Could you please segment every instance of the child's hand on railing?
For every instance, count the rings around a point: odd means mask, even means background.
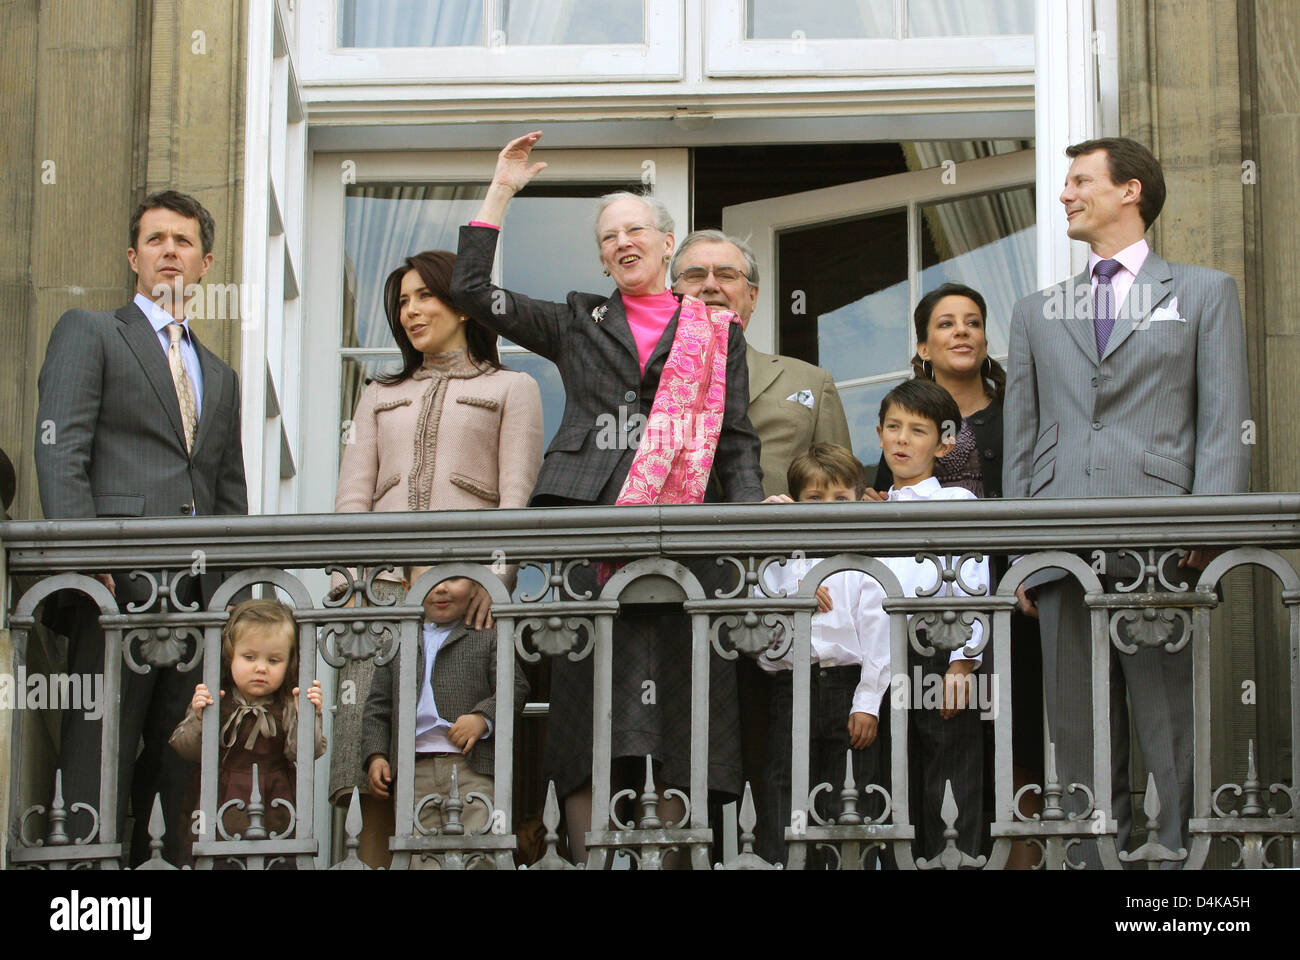
[[[310,702],[313,703],[319,715],[322,711],[322,693],[321,686],[318,680],[313,680],[312,685],[307,692],[307,696]],[[292,691],[292,695],[295,699],[299,696],[300,688],[296,687]]]
[[[194,695],[190,704],[190,708],[196,716],[201,716],[203,709],[214,702],[206,685],[202,683],[196,684]],[[224,691],[221,691],[221,695],[224,696]]]

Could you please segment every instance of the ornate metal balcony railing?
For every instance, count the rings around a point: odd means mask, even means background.
[[[98,606],[106,643],[103,773],[98,806],[65,805],[60,782],[22,783],[21,710],[11,714],[6,866],[29,868],[121,867],[126,862],[118,827],[117,701],[124,669],[141,673],[172,663],[215,689],[220,681],[220,633],[229,600],[251,584],[272,584],[288,597],[300,626],[300,689],[307,691],[319,653],[332,665],[372,657],[385,664],[401,650],[399,690],[413,690],[422,596],[450,575],[472,577],[489,589],[496,619],[498,704],[509,704],[518,658],[593,658],[593,816],[587,832],[588,867],[600,867],[615,851],[628,851],[645,870],[659,867],[674,847],[694,869],[709,869],[716,825],[709,822],[707,755],[710,657],[759,656],[773,644],[794,644],[794,705],[789,868],[800,868],[814,844],[831,849],[841,870],[860,868],[869,849],[888,848],[899,868],[1003,868],[1014,840],[1027,840],[1041,849],[1040,867],[1076,866],[1075,843],[1096,840],[1103,867],[1170,862],[1203,868],[1215,837],[1234,842],[1242,867],[1300,861],[1300,576],[1280,551],[1300,548],[1300,494],[1229,497],[566,509],[0,523],[14,655],[11,671],[25,666],[37,605],[58,590],[80,591]],[[1062,784],[1049,755],[1045,783],[1014,790],[1011,767],[1011,703],[1006,672],[994,725],[994,806],[990,855],[973,859],[949,839],[940,857],[913,861],[906,727],[894,698],[888,784],[808,783],[810,636],[817,584],[837,570],[860,570],[879,580],[889,599],[892,675],[905,674],[908,651],[963,646],[982,622],[981,646],[1007,665],[1016,587],[1034,570],[1057,567],[1078,580],[1091,610],[1094,770],[1091,784]],[[1147,841],[1128,853],[1117,848],[1111,793],[1109,684],[1112,646],[1124,657],[1142,645],[1176,652],[1188,644],[1193,658],[1194,797],[1189,850],[1167,850],[1155,838],[1163,814],[1155,790],[1146,790]],[[679,795],[687,812],[671,823],[657,815],[663,801],[649,776],[643,790],[612,793],[609,721],[614,621],[626,603],[682,604],[692,628],[690,776]],[[1290,770],[1277,783],[1260,781],[1253,749],[1225,760],[1242,782],[1215,784],[1210,775],[1212,613],[1225,574],[1242,566],[1265,569],[1278,580],[1289,648],[1289,702],[1271,706],[1289,716]],[[433,854],[446,869],[482,862],[504,870],[515,867],[514,750],[516,718],[505,708],[496,716],[495,797],[483,831],[465,832],[459,817],[466,804],[489,804],[483,795],[414,797],[413,771],[415,698],[399,697],[394,869],[405,868],[417,854]],[[312,816],[317,785],[310,735],[298,738],[296,797],[287,830],[267,832],[259,792],[217,809],[217,710],[203,717],[199,832],[193,849],[200,868],[231,860],[253,870],[289,860],[306,869],[328,845],[328,826]],[[432,564],[399,604],[384,606],[370,593],[370,582],[351,581],[343,598],[316,597],[306,583],[323,584],[322,572],[403,565]],[[952,591],[963,559],[976,554],[1022,557],[992,590]],[[927,557],[937,581],[929,595],[907,598],[878,556]],[[797,553],[821,558],[794,596],[773,596],[763,588],[763,571]],[[1198,576],[1171,583],[1159,561],[1169,552],[1192,547],[1221,551]],[[1107,593],[1091,562],[1097,551],[1134,558],[1143,572]],[[91,572],[133,574],[152,588],[149,601],[123,607]],[[203,566],[229,575],[204,608],[183,602],[179,585]],[[753,810],[748,788],[741,806],[739,850],[719,866],[736,869],[766,866],[752,850]],[[575,591],[570,576],[577,567],[600,561],[622,564],[597,591]],[[511,597],[494,570],[505,562],[540,574],[541,587]],[[557,807],[552,789],[546,803],[547,852],[533,869],[568,867],[556,850]],[[701,559],[731,572],[731,587],[707,593],[692,569]],[[163,809],[156,803],[147,823],[154,856],[142,868],[162,868]],[[339,868],[360,868],[355,851],[361,816],[354,800]],[[447,822],[434,834],[419,826],[419,807],[440,805]],[[222,824],[229,806],[245,810],[250,826],[237,837]],[[813,811],[812,797],[827,790],[840,801],[833,820]],[[1018,803],[1026,791],[1042,795],[1042,814],[1025,817]],[[1068,812],[1061,798],[1083,790],[1088,809]],[[628,798],[641,801],[639,817],[620,815]],[[882,812],[866,814],[868,795],[884,798]],[[956,816],[950,794],[943,814],[950,827]],[[359,592],[371,605],[343,608]]]

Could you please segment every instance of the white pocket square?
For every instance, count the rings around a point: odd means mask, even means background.
[[[1158,307],[1152,311],[1149,318],[1149,322],[1157,322],[1169,320],[1173,320],[1184,323],[1187,322],[1186,318],[1178,314],[1178,301],[1177,297],[1172,297],[1167,307]]]
[[[791,394],[786,400],[799,403],[811,410],[814,408],[814,398],[813,394],[810,390],[804,389]]]

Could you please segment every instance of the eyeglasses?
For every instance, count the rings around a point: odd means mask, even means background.
[[[599,244],[603,247],[616,243],[620,232],[627,235],[629,239],[635,240],[645,234],[646,231],[652,229],[649,225],[633,224],[628,226],[614,230],[607,231],[599,236]]]
[[[748,281],[748,276],[738,268],[730,266],[719,266],[711,268],[697,267],[686,268],[677,275],[677,279],[692,284],[704,282],[711,271],[716,281],[723,283],[733,282],[742,278]]]

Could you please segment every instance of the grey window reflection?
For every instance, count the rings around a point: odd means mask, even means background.
[[[780,296],[779,352],[825,367],[837,381],[861,379],[900,370],[907,364],[909,343],[908,330],[907,211],[897,210],[779,234],[778,243]]]
[[[480,184],[368,184],[348,186],[345,200],[341,420],[350,418],[366,381],[385,360],[372,351],[391,351],[389,363],[396,363],[397,353],[383,308],[383,285],[387,275],[412,253],[432,249],[456,250],[459,228],[475,215],[486,187]],[[638,184],[604,183],[534,185],[513,200],[501,250],[502,283],[508,288],[538,299],[563,301],[570,290],[612,293],[614,284],[602,274],[593,232],[595,198],[611,190],[632,188]],[[564,395],[557,369],[551,362],[501,340],[501,361],[508,367],[528,373],[538,381],[542,397],[546,443],[550,442],[563,413]]]
[[[1037,289],[1035,270],[1035,193],[1030,186],[920,207],[922,231],[921,288],[922,294],[946,282],[961,282],[978,290],[986,298],[989,353],[1002,357],[1006,354],[1010,312],[1016,301]]]
[[[879,422],[879,405],[884,396],[897,384],[911,377],[907,375],[854,386],[840,386],[838,390],[845,411],[853,446],[854,455],[866,466],[868,483],[874,480],[876,466],[881,452],[876,428]]]
[[[746,7],[746,37],[750,39],[789,39],[793,37],[812,39],[887,38],[895,35],[894,0],[818,0],[814,3],[791,0],[748,0]]]
[[[338,0],[339,47],[436,47],[483,46],[486,42],[482,18],[483,0]]]
[[[642,0],[504,0],[505,43],[515,45],[615,44],[644,43],[644,12]]]
[[[1034,0],[908,0],[908,37],[1021,35],[1034,34]]]

